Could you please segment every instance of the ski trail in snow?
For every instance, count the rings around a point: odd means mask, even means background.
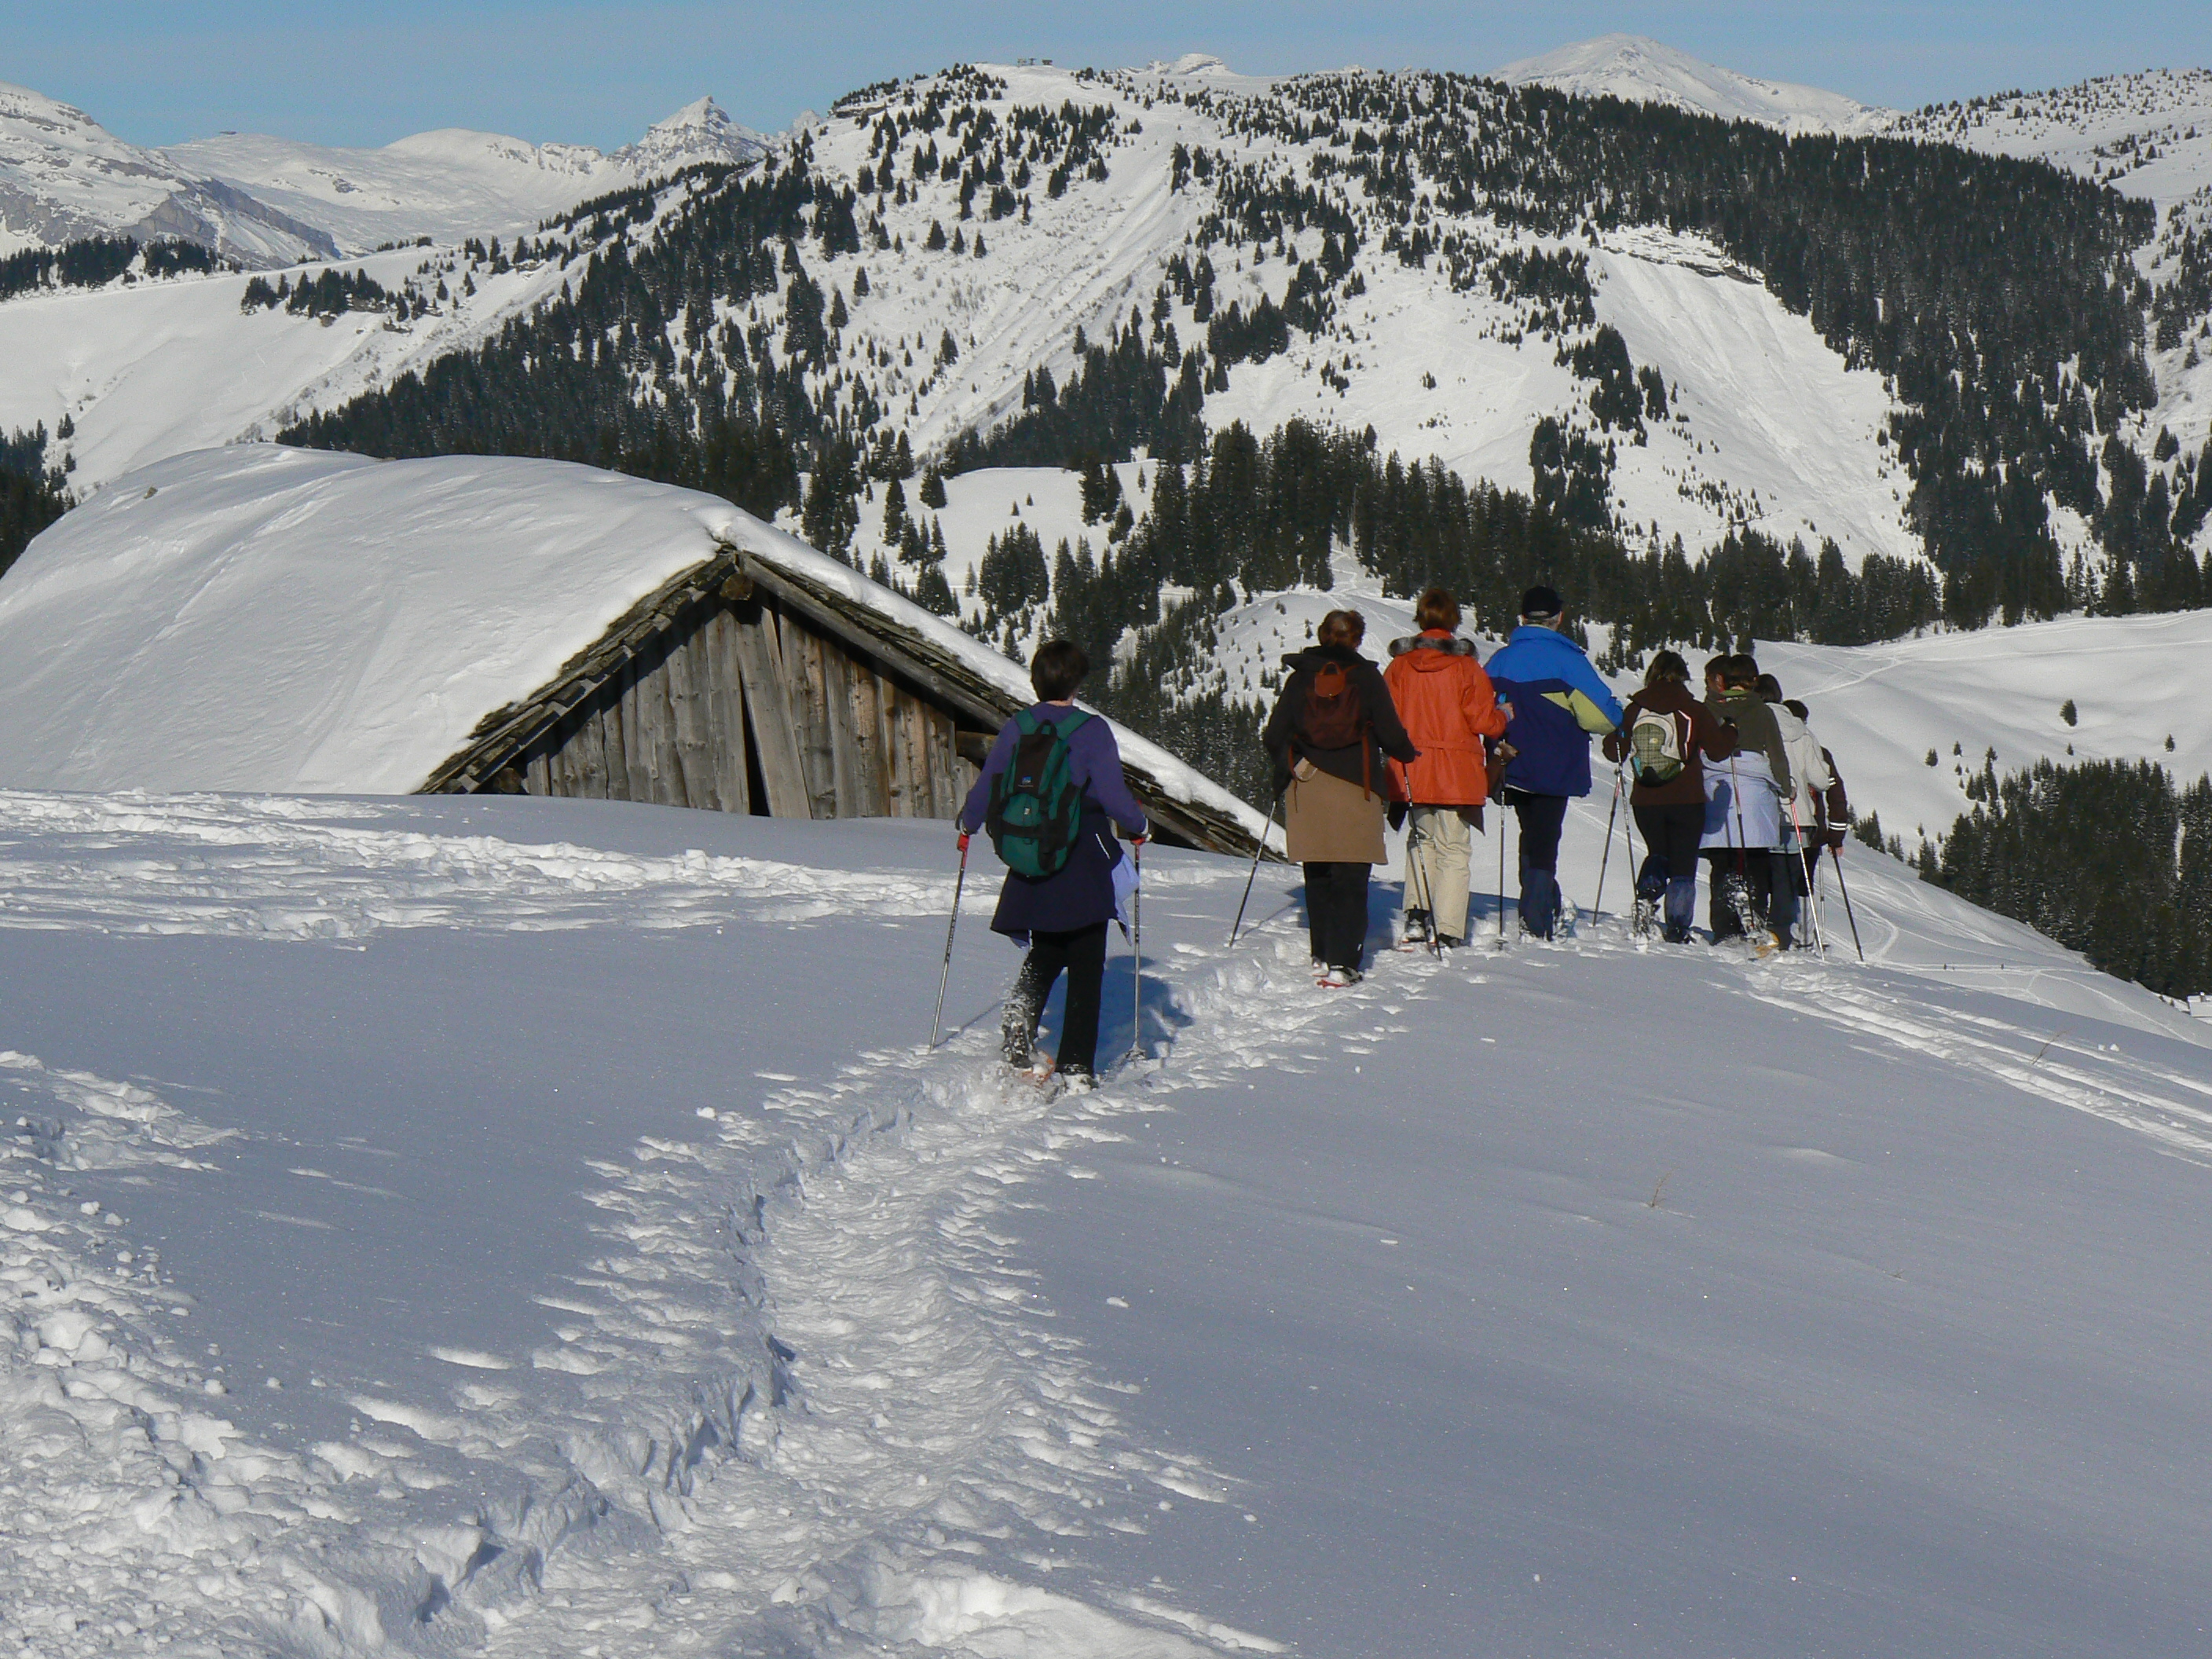
[[[1790,963],[1764,979],[1755,975],[1747,988],[1759,1000],[1880,1037],[1891,1043],[1946,1060],[1981,1075],[1996,1077],[2023,1091],[2105,1119],[2146,1136],[2170,1153],[2212,1167],[2212,1084],[2109,1048],[2066,1042],[2063,1015],[2045,1031],[1910,997],[1870,979],[1823,971],[1817,964]]]
[[[0,1054],[0,1085],[17,1106],[13,1197],[0,1188],[0,1273],[18,1292],[0,1427],[15,1443],[1,1486],[0,1560],[21,1566],[0,1589],[0,1631],[42,1653],[91,1654],[160,1632],[189,1650],[344,1653],[406,1649],[585,1656],[690,1646],[822,1651],[858,1644],[1156,1659],[1272,1645],[1170,1606],[1082,1583],[1083,1540],[1177,1503],[1223,1501],[1233,1482],[1198,1463],[1133,1444],[1120,1429],[1115,1387],[1093,1378],[1009,1259],[1005,1217],[1133,1106],[1111,1094],[1054,1101],[1003,1077],[981,1033],[929,1057],[902,1049],[863,1054],[836,1077],[696,1102],[707,1139],[640,1139],[625,1159],[594,1164],[588,1257],[556,1297],[554,1340],[524,1357],[440,1349],[455,1376],[444,1401],[351,1383],[352,1436],[282,1452],[186,1402],[247,1383],[183,1347],[191,1299],[159,1283],[156,1257],[129,1248],[106,1263],[127,1218],[70,1215],[63,1172],[143,1161],[192,1172],[216,1133],[147,1090]],[[903,872],[826,870],[695,854],[668,860],[383,827],[330,803],[205,798],[155,800],[0,795],[6,924],[294,939],[355,937],[380,927],[694,927],[731,917],[941,914],[951,883]],[[100,1572],[58,1571],[60,1546]]]
[[[778,921],[816,920],[861,909],[892,915],[943,915],[951,903],[952,879],[899,872],[851,872],[696,853],[651,858],[571,844],[522,845],[489,835],[465,836],[375,823],[392,809],[364,804],[353,824],[343,806],[281,797],[57,795],[0,791],[0,927],[156,934],[210,934],[288,940],[362,939],[384,927],[463,927],[532,930],[614,925],[632,927],[694,927],[744,915]]]
[[[130,1218],[76,1197],[74,1171],[206,1168],[194,1154],[227,1138],[138,1085],[46,1066],[33,1056],[0,1052],[0,1109],[8,1125],[0,1189],[0,1282],[7,1295],[0,1371],[0,1639],[42,1656],[90,1656],[181,1642],[173,1651],[232,1651],[289,1624],[296,1607],[357,1632],[375,1622],[373,1602],[283,1547],[291,1529],[345,1515],[307,1461],[252,1443],[220,1414],[219,1398],[248,1379],[227,1377],[220,1357],[187,1351],[192,1297],[169,1281],[156,1251],[133,1238]]]
[[[650,1628],[664,1644],[760,1644],[811,1653],[847,1638],[1008,1653],[1181,1656],[1206,1650],[1172,1627],[1212,1628],[1163,1607],[1128,1605],[1119,1613],[1009,1576],[1002,1554],[1041,1566],[1079,1565],[1085,1536],[1142,1526],[1145,1511],[1176,1500],[1222,1501],[1231,1483],[1206,1468],[1127,1443],[1109,1388],[1094,1380],[1012,1265],[1002,1218],[1026,1186],[1057,1174],[1069,1152],[1111,1137],[1112,1095],[1054,1102],[1001,1073],[980,1036],[950,1058],[889,1050],[864,1055],[833,1083],[792,1085],[770,1098],[767,1117],[726,1115],[719,1146],[641,1148],[635,1170],[607,1170],[603,1235],[615,1248],[578,1281],[580,1319],[560,1354],[532,1357],[538,1366],[585,1371],[580,1394],[620,1402],[628,1437],[618,1447],[581,1424],[569,1450],[605,1495],[651,1514],[660,1532],[653,1548],[610,1557],[586,1551],[548,1561],[539,1598],[490,1640],[491,1654],[619,1652],[616,1632]],[[679,1395],[668,1364],[690,1300],[684,1287],[725,1281],[734,1261],[764,1340],[747,1381]],[[793,1121],[812,1124],[805,1145],[785,1141]]]

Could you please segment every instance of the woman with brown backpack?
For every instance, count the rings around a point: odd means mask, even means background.
[[[1383,835],[1389,785],[1386,757],[1410,764],[1419,756],[1404,730],[1380,670],[1358,652],[1364,634],[1364,619],[1355,611],[1338,610],[1322,618],[1314,646],[1285,659],[1287,678],[1262,735],[1275,765],[1277,792],[1285,793],[1288,857],[1304,866],[1310,944],[1322,986],[1356,984],[1362,976],[1371,866],[1388,862]]]

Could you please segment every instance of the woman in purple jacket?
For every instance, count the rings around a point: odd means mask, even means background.
[[[1109,923],[1116,915],[1114,872],[1123,858],[1114,829],[1139,845],[1149,835],[1146,817],[1127,787],[1110,723],[1074,708],[1074,693],[1091,667],[1085,652],[1070,641],[1054,641],[1040,647],[1031,664],[1031,683],[1040,701],[1024,714],[1033,720],[1049,721],[1061,732],[1070,752],[1070,774],[1084,796],[1079,830],[1066,862],[1050,876],[1030,878],[1008,871],[991,928],[1029,949],[1004,1008],[1001,1040],[1007,1061],[1041,1082],[1055,1074],[1081,1084],[1093,1078]],[[994,782],[1010,764],[1020,736],[1018,717],[1004,726],[957,820],[963,842],[986,823]],[[1064,969],[1068,983],[1059,1054],[1039,1061],[1035,1048],[1037,1022],[1052,988]]]

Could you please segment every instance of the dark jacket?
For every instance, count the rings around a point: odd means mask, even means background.
[[[1851,812],[1844,782],[1829,751],[1824,747],[1820,753],[1829,769],[1832,783],[1819,799],[1820,838],[1832,847],[1840,848],[1852,822]]]
[[[1419,755],[1406,732],[1380,670],[1349,647],[1315,645],[1284,659],[1289,675],[1262,733],[1262,741],[1274,763],[1275,788],[1279,794],[1285,786],[1297,758],[1307,759],[1316,769],[1386,796],[1390,789],[1385,757],[1411,764]],[[1367,741],[1333,749],[1316,749],[1304,740],[1299,729],[1315,672],[1329,661],[1343,665],[1365,716]]]
[[[1683,771],[1674,779],[1654,786],[1635,781],[1630,795],[1632,806],[1704,805],[1705,798],[1701,758],[1725,759],[1737,751],[1737,732],[1722,721],[1680,681],[1662,681],[1638,691],[1627,702],[1618,729],[1606,736],[1601,745],[1607,760],[1616,763],[1632,758],[1632,734],[1638,711],[1649,708],[1674,720],[1684,758]]]
[[[1621,706],[1576,642],[1552,628],[1523,623],[1488,661],[1487,671],[1498,698],[1511,702],[1513,712],[1505,740],[1516,750],[1504,775],[1504,787],[1533,794],[1580,797],[1590,792],[1589,738],[1618,726]]]
[[[1007,872],[991,929],[1012,936],[1072,931],[1110,921],[1116,913],[1112,872],[1124,855],[1113,831],[1116,823],[1130,836],[1147,833],[1146,814],[1127,787],[1111,724],[1094,714],[1082,720],[1067,740],[1071,754],[1071,775],[1084,792],[1084,811],[1068,862],[1050,877],[1031,878]],[[994,782],[1010,763],[1020,733],[1012,720],[1002,727],[957,821],[969,834],[983,828]],[[1040,702],[1027,712],[1038,720],[1062,723],[1080,711]]]
[[[1771,710],[1750,687],[1744,687],[1725,691],[1707,706],[1713,715],[1737,729],[1737,753],[1761,752],[1765,757],[1777,789],[1785,802],[1795,794],[1795,781],[1787,746]]]

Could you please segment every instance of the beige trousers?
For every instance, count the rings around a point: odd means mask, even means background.
[[[1405,902],[1407,908],[1426,908],[1433,915],[1438,933],[1463,940],[1468,935],[1472,828],[1459,807],[1417,805],[1409,808],[1406,872]]]

